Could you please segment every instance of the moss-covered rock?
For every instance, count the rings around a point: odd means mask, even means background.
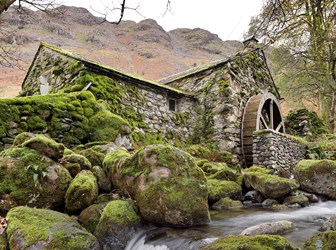
[[[46,209],[38,209],[26,207],[15,207],[9,211],[7,215],[8,223],[7,234],[8,236],[10,249],[76,249],[80,250],[85,249],[100,249],[97,239],[83,228],[74,220],[67,215],[54,211]]]
[[[297,248],[291,245],[284,237],[275,235],[260,235],[254,236],[232,235],[227,235],[215,241],[206,247],[202,248],[202,250],[217,250],[221,249],[236,250],[248,249],[249,250],[296,250]]]
[[[69,212],[77,212],[93,204],[98,196],[98,190],[99,190],[96,178],[92,172],[87,170],[83,170],[76,176],[70,184],[66,192],[65,199],[66,210]]]
[[[299,195],[293,195],[289,196],[284,199],[283,204],[287,205],[291,205],[298,204],[303,207],[310,205],[309,204],[309,200],[306,196],[302,194],[297,194]]]
[[[8,211],[12,207],[20,205],[58,209],[64,205],[64,199],[65,193],[72,179],[68,171],[61,165],[49,158],[30,148],[22,147],[13,147],[5,151],[1,152],[0,157],[0,200],[0,210]]]
[[[86,148],[88,149],[81,150],[79,153],[79,154],[84,156],[90,161],[92,166],[98,166],[102,167],[103,165],[103,161],[105,157],[105,154],[96,150],[93,149],[95,148]]]
[[[141,228],[142,224],[141,219],[134,210],[132,206],[129,202],[121,200],[115,200],[108,203],[105,207],[103,211],[100,219],[95,231],[94,234],[98,239],[104,249],[125,249],[128,242]]]
[[[1,235],[0,233],[0,250],[7,250],[8,248],[8,244],[7,235],[6,233],[2,233]]]
[[[82,170],[91,170],[92,168],[91,162],[84,156],[83,156],[79,154],[72,153],[64,156],[60,161],[69,171],[72,177],[74,177]]]
[[[37,151],[41,154],[45,155],[52,159],[56,161],[63,157],[64,152],[64,148],[65,148],[63,144],[58,143],[52,139],[49,138],[43,135],[36,135],[36,136],[24,142],[22,145],[23,146],[31,148]]]
[[[319,234],[313,236],[308,240],[305,242],[301,249],[304,250],[317,250],[317,249],[321,250],[325,250],[336,249],[336,231],[325,231],[327,232],[317,233]]]
[[[265,198],[269,198],[274,199],[283,198],[290,193],[298,189],[300,184],[294,179],[289,179],[265,173],[261,171],[253,171],[251,170],[244,173],[244,182],[247,187],[255,190],[261,193]]]
[[[321,118],[320,119],[316,113],[312,111],[308,111],[307,109],[300,109],[298,110],[289,112],[285,119],[286,132],[293,135],[304,136],[316,137],[320,135],[325,134],[329,132],[328,128]]]
[[[214,179],[208,179],[208,198],[210,203],[213,203],[218,201],[221,199],[226,197],[237,200],[242,199],[242,190],[240,185],[233,181],[226,181]]]
[[[243,206],[242,202],[238,200],[232,200],[231,198],[227,197],[225,197],[216,202],[212,205],[212,209],[219,210],[227,209],[231,209],[242,208]]]
[[[329,160],[303,160],[298,163],[294,169],[294,173],[301,186],[301,189],[311,193],[323,195],[331,199],[336,199],[336,187],[334,184],[336,181],[336,162]]]
[[[106,141],[115,142],[118,136],[126,136],[130,144],[131,142],[130,134],[131,132],[128,122],[119,116],[113,114],[107,110],[102,110],[93,116],[89,121],[91,131],[90,133],[92,141]],[[126,146],[124,145],[118,145],[121,146]]]
[[[116,188],[126,189],[133,199],[135,199],[139,207],[141,215],[144,219],[159,225],[182,226],[188,226],[207,223],[209,220],[209,215],[207,201],[207,189],[206,180],[203,172],[195,163],[191,155],[181,150],[171,146],[163,145],[150,145],[136,152],[133,156],[128,156],[124,151],[118,151],[109,153],[104,160],[104,166],[112,180],[113,184]]]
[[[83,210],[82,211],[79,216],[79,222],[83,227],[89,231],[89,232],[94,233],[95,229],[98,224],[102,214],[103,210],[107,204],[105,201],[104,203],[94,204],[88,207]]]
[[[109,192],[110,191],[111,191],[112,186],[111,182],[107,176],[106,172],[99,166],[94,166],[92,169],[92,171],[96,177],[98,182],[98,185],[101,190]]]

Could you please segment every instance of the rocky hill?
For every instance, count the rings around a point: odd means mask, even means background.
[[[2,46],[7,46],[16,51],[16,55],[19,57],[21,70],[1,67],[0,84],[0,97],[11,97],[18,94],[23,79],[41,41],[45,41],[76,53],[86,58],[150,79],[156,80],[185,70],[194,67],[203,65],[234,54],[243,47],[239,41],[223,41],[216,35],[202,29],[178,29],[167,32],[154,20],[148,19],[137,23],[133,21],[122,21],[118,26],[105,22],[100,18],[93,15],[87,10],[83,8],[62,6],[53,10],[48,14],[41,11],[34,11],[26,9],[18,11],[12,8],[0,15],[0,27],[6,31],[4,35],[0,35],[0,42]]]

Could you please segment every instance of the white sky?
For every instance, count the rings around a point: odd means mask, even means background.
[[[129,7],[141,6],[137,10],[145,17],[142,17],[132,10],[126,10],[123,20],[133,20],[138,22],[146,18],[150,18],[155,20],[167,31],[178,28],[202,28],[218,35],[223,40],[243,40],[243,33],[247,31],[249,22],[251,17],[258,14],[261,9],[263,0],[209,0],[205,1],[197,0],[171,0],[171,13],[166,13],[164,17],[163,14],[165,12],[167,0],[127,0],[126,2]],[[93,2],[92,0],[61,0],[64,5],[85,7],[91,11],[92,9],[99,10],[104,8],[107,4],[112,2],[112,0],[97,0]],[[112,18],[116,21],[119,17],[119,13],[115,13]],[[119,1],[115,0],[115,7],[119,7]]]

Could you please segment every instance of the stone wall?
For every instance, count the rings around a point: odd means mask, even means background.
[[[178,91],[147,80],[141,79],[123,72],[81,59],[69,53],[47,45],[41,45],[38,52],[23,84],[21,96],[25,96],[52,93],[59,93],[79,91],[86,88],[93,93],[98,101],[99,99],[113,112],[128,120],[139,135],[146,133],[151,133],[164,136],[169,139],[188,140],[192,135],[196,123],[197,115],[195,110],[198,104],[197,100],[190,95],[185,94],[181,91]],[[176,104],[175,110],[169,110],[169,100],[173,100]]]
[[[255,132],[253,136],[253,164],[272,170],[276,174],[280,176],[286,177],[290,177],[292,173],[292,170],[297,163],[301,160],[305,158],[306,150],[306,146],[302,144],[288,135],[281,133],[274,132],[273,130],[261,130]]]
[[[211,134],[208,135],[210,141],[217,142],[220,149],[226,150],[238,155],[241,155],[241,125],[244,108],[249,98],[254,95],[258,94],[262,90],[267,90],[279,98],[279,95],[274,87],[274,83],[267,66],[265,57],[262,50],[257,49],[253,50],[247,50],[231,59],[220,62],[206,69],[190,72],[186,75],[178,75],[164,79],[161,82],[183,90],[189,90],[195,93],[195,97],[200,101],[204,111],[203,115],[212,120],[208,123],[212,126]]]

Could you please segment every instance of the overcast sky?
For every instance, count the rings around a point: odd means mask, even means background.
[[[219,35],[222,40],[243,40],[243,33],[247,31],[251,16],[258,14],[262,6],[262,0],[209,0],[205,1],[197,0],[171,0],[171,13],[166,13],[163,17],[166,7],[167,0],[127,0],[126,2],[129,7],[135,7],[139,5],[138,11],[145,17],[140,16],[134,11],[127,9],[123,20],[133,20],[137,22],[145,18],[150,18],[155,20],[167,31],[178,28],[202,28]],[[71,6],[80,6],[89,9],[101,10],[112,0],[98,0],[94,1],[90,0],[62,0],[63,4]],[[113,17],[115,20],[119,18],[118,13],[115,13]],[[118,6],[119,0],[113,2]]]

